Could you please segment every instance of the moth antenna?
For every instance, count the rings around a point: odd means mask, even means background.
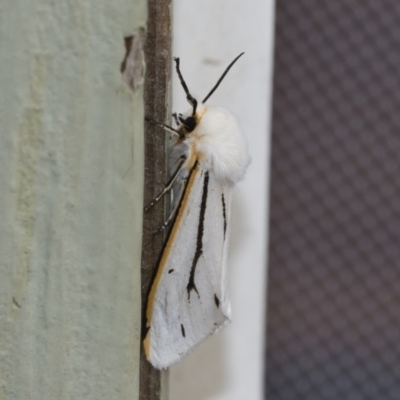
[[[224,78],[231,68],[236,62],[244,53],[243,51],[242,53],[237,56],[230,64],[226,69],[213,88],[209,93],[204,99],[202,102],[204,104],[214,92],[218,87]]]
[[[180,69],[180,59],[176,57],[173,58],[173,59],[176,65],[176,70],[181,84],[186,94],[186,98],[189,103],[193,108],[192,116],[194,116],[196,112],[197,106],[197,100],[191,95],[182,75]]]

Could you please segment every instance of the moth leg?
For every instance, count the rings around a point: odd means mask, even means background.
[[[175,62],[176,66],[176,70],[181,84],[186,94],[186,98],[189,103],[193,108],[192,116],[196,115],[197,104],[197,100],[191,95],[187,86],[184,80],[180,70],[180,59],[176,57],[172,58]]]
[[[155,233],[155,235],[158,235],[162,233],[169,225],[172,221],[176,213],[178,208],[178,204],[177,204],[167,219],[163,224]]]
[[[172,115],[177,126],[181,125],[180,124],[179,119],[178,121],[178,116],[176,112],[175,111]]]
[[[170,214],[166,221],[163,224],[154,234],[157,236],[161,233],[169,226],[173,219],[177,211],[179,206],[179,202],[175,202],[175,206],[173,210]],[[182,177],[181,180],[182,180],[182,184],[187,181],[187,177]]]
[[[174,128],[166,124],[158,122],[148,117],[144,117],[146,121],[154,124],[159,127],[160,127],[174,135],[176,135],[181,138],[184,138],[184,134],[181,132],[180,132]]]
[[[186,160],[186,156],[182,156],[179,164],[176,170],[165,187],[144,209],[144,211],[147,211],[156,203],[168,192],[170,191],[175,181],[179,175],[183,168],[184,163]]]

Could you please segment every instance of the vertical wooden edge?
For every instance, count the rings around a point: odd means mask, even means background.
[[[170,110],[171,48],[171,0],[148,0],[148,11],[147,34],[145,48],[146,70],[144,90],[145,115],[160,121],[167,121],[170,117]],[[155,236],[154,234],[164,221],[164,202],[160,201],[155,207],[144,214],[143,223],[142,268],[142,325],[145,321],[145,311],[147,303],[147,297],[163,242],[163,235]],[[160,129],[149,123],[145,123],[145,163],[144,204],[148,203],[165,185],[166,179],[165,133]],[[141,343],[140,370],[140,400],[158,400],[166,397],[166,392],[165,376],[149,364],[144,354]]]

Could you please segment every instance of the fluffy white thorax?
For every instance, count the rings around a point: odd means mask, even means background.
[[[207,107],[202,104],[198,106],[196,113],[197,124],[195,129],[190,133],[185,141],[189,148],[189,151],[193,151],[197,153],[200,162],[205,169],[212,170],[218,180],[223,184],[232,185],[242,179],[250,162],[247,140],[242,133],[236,119],[228,110],[218,107]]]

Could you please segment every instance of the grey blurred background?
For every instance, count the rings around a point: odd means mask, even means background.
[[[394,400],[400,398],[400,95],[400,3],[395,1],[315,0],[277,0],[276,6],[275,64],[273,108],[268,301],[267,345],[265,382],[266,400],[304,399],[308,400],[349,399]]]

